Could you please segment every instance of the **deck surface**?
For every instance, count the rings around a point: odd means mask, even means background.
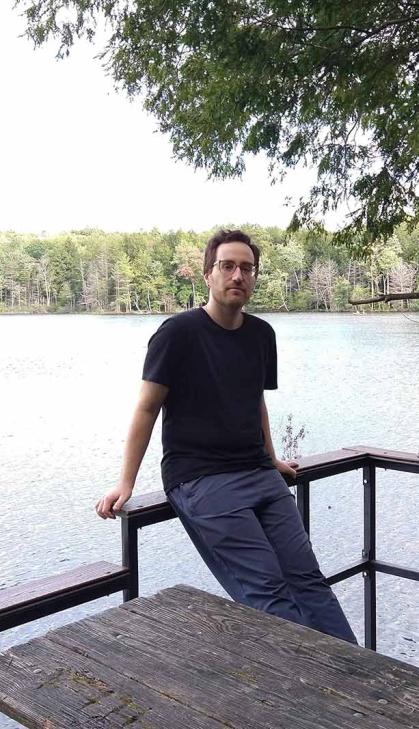
[[[100,614],[60,628],[0,655],[0,710],[25,726],[46,729],[83,727],[87,729],[130,727],[137,729],[263,729],[393,729],[419,726],[419,669],[192,588],[179,586],[164,590],[153,597],[136,599]]]

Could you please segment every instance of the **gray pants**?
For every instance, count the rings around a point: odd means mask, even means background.
[[[281,617],[356,644],[356,639],[336,598],[321,572],[290,490],[277,469],[258,469],[204,476],[178,485],[168,493],[168,499],[204,561],[225,590],[235,601]]]

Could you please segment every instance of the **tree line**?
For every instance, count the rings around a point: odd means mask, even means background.
[[[114,233],[88,228],[84,230],[74,230],[54,236],[0,232],[0,312],[47,312],[170,313],[200,305],[207,300],[207,290],[202,276],[203,254],[206,242],[213,232],[176,231],[162,232],[156,229],[134,233]],[[290,235],[278,228],[253,225],[241,225],[261,250],[259,274],[249,310],[307,311],[312,310],[337,311],[354,310],[349,301],[393,293],[415,291],[419,288],[419,228],[409,232],[405,225],[399,227],[389,241],[375,243],[368,259],[357,258],[344,247],[334,245],[332,233],[315,236],[301,229]],[[367,310],[386,310],[397,308],[419,309],[419,300],[364,305],[356,308]]]

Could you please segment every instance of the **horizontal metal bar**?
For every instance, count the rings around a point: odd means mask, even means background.
[[[404,463],[400,461],[387,459],[371,456],[369,461],[375,466],[387,470],[401,471],[402,472],[419,474],[419,463]]]
[[[2,612],[0,619],[0,631],[15,627],[31,621],[75,606],[126,589],[130,583],[130,575],[127,569],[123,574],[102,578],[97,582],[72,588],[65,591],[40,598],[29,604],[12,607]]]
[[[326,578],[329,585],[332,585],[361,573],[369,568],[370,563],[369,560],[360,560],[337,572],[327,576]]]
[[[388,574],[399,577],[416,581],[419,581],[419,571],[408,568],[401,566],[389,563],[379,560],[372,560],[370,563],[372,568],[377,572],[382,573]]]

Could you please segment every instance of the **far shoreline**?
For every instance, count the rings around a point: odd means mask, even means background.
[[[101,311],[4,311],[0,312],[0,317],[13,316],[100,316],[122,317],[157,316],[170,316],[188,311],[191,309],[181,309],[176,311],[166,312],[147,311],[125,312]],[[250,308],[244,310],[246,313],[255,315],[260,314],[276,314],[289,315],[304,314],[311,315],[315,314],[328,315],[358,315],[356,316],[391,314],[419,314],[419,309],[396,310],[394,308],[386,310],[336,310],[331,311],[322,309],[316,310],[296,310],[286,311],[283,309],[254,309]]]

